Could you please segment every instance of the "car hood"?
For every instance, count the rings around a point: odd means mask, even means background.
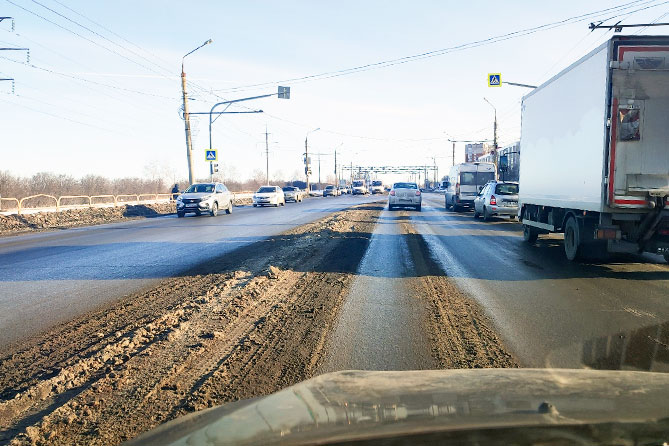
[[[225,405],[188,415],[163,425],[131,441],[127,445],[180,445],[279,444],[296,445],[347,441],[441,432],[455,432],[488,429],[507,429],[512,427],[567,426],[602,423],[667,423],[669,415],[669,374],[643,372],[552,369],[470,369],[460,370],[408,371],[404,372],[348,371],[326,374],[295,385],[271,395]]]
[[[259,198],[273,198],[277,196],[279,194],[273,193],[256,193],[255,192],[254,197]]]
[[[208,192],[210,193],[184,193],[180,195],[183,199],[197,199],[210,196],[214,194],[213,192]]]

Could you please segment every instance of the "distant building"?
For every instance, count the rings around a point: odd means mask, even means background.
[[[465,162],[471,162],[478,161],[479,157],[483,156],[487,154],[492,150],[492,146],[491,146],[486,143],[471,143],[465,145]]]
[[[498,150],[497,156],[495,157],[490,153],[478,157],[475,161],[484,162],[496,163],[498,167],[498,178],[507,181],[519,181],[520,142],[516,142]],[[507,165],[505,171],[500,162],[500,157],[506,154],[507,160]]]

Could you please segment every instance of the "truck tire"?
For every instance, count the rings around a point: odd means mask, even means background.
[[[537,241],[538,235],[537,229],[533,227],[528,225],[523,225],[523,237],[525,241],[531,244],[533,244]]]
[[[579,259],[581,254],[581,244],[580,229],[578,223],[573,216],[569,217],[565,225],[564,234],[564,244],[565,254],[568,260],[573,261]]]

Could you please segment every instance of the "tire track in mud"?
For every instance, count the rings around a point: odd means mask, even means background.
[[[178,415],[225,402],[266,394],[310,377],[321,359],[324,344],[357,266],[364,253],[381,207],[372,204],[359,206],[257,243],[162,283],[158,287],[126,297],[102,310],[79,318],[0,354],[0,443],[8,441],[12,444],[117,444]]]
[[[430,316],[428,322],[433,354],[441,368],[499,368],[518,367],[519,363],[495,331],[492,323],[474,299],[464,295],[446,275],[438,264],[433,259],[427,243],[409,222],[401,222],[402,232],[407,238],[407,243],[415,269],[415,277],[410,280],[410,286],[417,297],[427,301]]]

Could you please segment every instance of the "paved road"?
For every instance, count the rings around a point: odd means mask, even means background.
[[[176,275],[193,266],[242,246],[309,222],[357,203],[373,201],[371,197],[343,196],[334,198],[312,198],[298,204],[290,203],[281,208],[235,208],[232,215],[177,218],[173,216],[27,235],[0,238],[0,348],[102,305],[155,283],[162,278]]]
[[[350,291],[339,318],[322,373],[341,370],[399,370],[434,369],[438,367],[431,354],[430,342],[424,322],[428,317],[424,304],[409,283],[411,278],[417,275],[406,237],[401,233],[400,225],[394,222],[390,224],[377,224],[364,257],[359,266]],[[386,210],[381,213],[379,221],[384,222],[392,219],[396,213]]]
[[[498,330],[526,367],[588,367],[613,369],[626,368],[669,372],[669,267],[660,256],[651,255],[619,257],[602,264],[580,264],[566,261],[560,236],[541,237],[535,247],[523,242],[520,224],[501,218],[489,223],[473,220],[473,214],[448,212],[444,209],[443,195],[425,194],[422,213],[412,213],[410,219],[417,231],[423,235],[433,256],[460,288],[478,301],[492,318]]]

